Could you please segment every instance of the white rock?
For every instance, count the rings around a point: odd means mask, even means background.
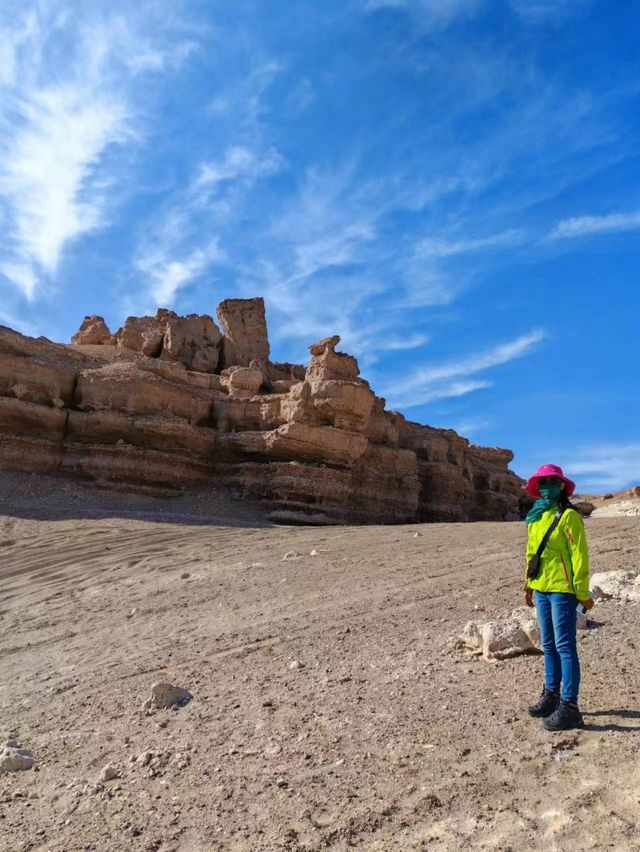
[[[640,570],[615,570],[595,574],[591,577],[594,598],[609,598],[629,602],[635,602],[640,601]]]
[[[299,670],[303,668],[304,668],[304,663],[303,663],[299,660],[293,660],[293,661],[289,663],[289,669],[292,670]]]
[[[621,500],[601,506],[592,512],[591,517],[640,517],[640,501],[630,499],[628,500]]]
[[[290,551],[288,551],[283,557],[283,561],[291,560],[295,559],[300,558],[302,554],[294,550]]]
[[[151,695],[143,705],[143,711],[151,711],[159,709],[166,709],[174,707],[181,707],[188,703],[193,697],[191,693],[181,687],[165,682],[160,682],[153,685],[151,689]]]
[[[466,624],[462,635],[457,642],[457,646],[466,648],[482,655],[486,660],[497,660],[528,653],[540,651],[540,635],[534,611],[524,606],[513,611],[510,617],[500,620],[493,620],[485,622],[475,621],[470,621]]]
[[[0,775],[5,773],[30,769],[35,763],[35,759],[32,752],[19,746],[16,740],[8,740],[3,746],[0,756]]]

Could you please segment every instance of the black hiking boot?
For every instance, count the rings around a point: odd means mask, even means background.
[[[550,715],[543,719],[542,723],[546,730],[551,731],[562,731],[575,729],[584,727],[584,721],[577,704],[570,702],[561,699],[556,710]]]
[[[558,707],[560,699],[559,694],[544,688],[540,700],[534,705],[528,706],[527,711],[531,717],[542,718],[550,716]]]

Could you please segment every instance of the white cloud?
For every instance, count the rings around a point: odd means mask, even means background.
[[[13,236],[20,256],[50,274],[55,273],[63,247],[68,241],[99,226],[103,204],[102,192],[85,193],[94,175],[94,169],[108,146],[124,140],[127,136],[127,114],[125,105],[117,100],[97,99],[95,93],[80,86],[70,85],[34,92],[23,108],[23,127],[6,146],[0,177],[0,190],[8,202],[13,214]]]
[[[380,341],[379,348],[386,351],[394,351],[409,350],[421,347],[429,341],[429,337],[425,334],[416,333],[410,334],[405,337],[393,337]]]
[[[524,231],[520,229],[512,229],[482,238],[470,238],[457,240],[427,239],[421,241],[417,246],[417,253],[423,257],[445,258],[486,249],[507,247],[519,243],[524,237]]]
[[[177,191],[169,199],[163,210],[154,212],[154,225],[150,227],[137,248],[133,263],[135,270],[145,277],[145,285],[141,292],[141,308],[151,310],[159,305],[171,306],[184,286],[199,278],[216,264],[226,261],[226,254],[220,247],[220,232],[232,222],[249,191],[260,178],[276,173],[283,167],[283,159],[274,148],[263,152],[243,146],[230,146],[218,161],[212,160],[200,163],[195,168],[195,176],[186,189]],[[126,303],[133,305],[130,297]]]
[[[485,431],[493,425],[493,421],[489,418],[483,417],[470,417],[455,424],[449,427],[454,429],[459,434],[464,437],[469,438],[480,433]]]
[[[34,298],[37,280],[32,267],[28,264],[24,264],[7,262],[0,266],[0,271],[6,278],[20,289],[25,297],[30,301]]]
[[[520,15],[534,23],[538,22],[542,23],[556,19],[562,19],[583,9],[590,4],[590,0],[510,0],[510,5],[512,9]]]
[[[114,183],[121,177],[115,153],[138,138],[139,124],[135,102],[135,80],[138,75],[174,67],[191,53],[192,42],[174,42],[172,50],[166,49],[148,34],[153,28],[141,9],[125,18],[114,13],[76,16],[56,11],[53,4],[41,2],[20,17],[15,8],[5,13],[13,28],[6,27],[0,41],[1,74],[0,103],[2,140],[0,144],[0,209],[6,219],[0,247],[13,274],[7,275],[29,300],[35,297],[41,282],[54,279],[62,254],[72,241],[105,225]]]
[[[219,248],[216,239],[204,248],[198,248],[183,257],[172,257],[164,249],[159,249],[157,253],[148,255],[138,261],[136,267],[150,282],[149,293],[153,301],[153,307],[166,307],[173,304],[180,289],[199,277],[214,263],[223,259],[223,255]]]
[[[496,346],[484,352],[438,365],[425,367],[415,371],[403,381],[395,381],[383,391],[383,395],[388,398],[390,406],[397,408],[409,408],[437,399],[460,396],[492,386],[490,381],[470,379],[470,377],[496,366],[502,365],[531,353],[545,337],[544,331],[538,329],[507,343]]]
[[[640,484],[640,443],[634,442],[626,444],[603,444],[584,447],[566,461],[563,468],[569,477],[576,480],[578,491],[585,493],[598,493],[622,490],[628,487]]]
[[[200,164],[197,177],[192,186],[192,192],[196,193],[207,187],[214,189],[216,185],[226,181],[232,181],[241,178],[253,181],[261,177],[276,173],[283,168],[284,160],[277,150],[272,148],[264,153],[254,151],[245,146],[230,146],[226,151],[222,160],[218,162],[205,162]]]
[[[640,210],[626,213],[616,213],[599,216],[583,216],[566,219],[559,222],[549,235],[549,239],[574,238],[609,233],[634,231],[640,229]]]

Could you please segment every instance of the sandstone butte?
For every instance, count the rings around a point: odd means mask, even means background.
[[[70,344],[56,344],[43,337],[35,339],[0,326],[0,466],[9,469],[85,478],[116,487],[135,487],[163,491],[210,483],[227,486],[232,495],[265,503],[276,520],[304,523],[393,523],[419,521],[507,520],[516,517],[522,482],[507,466],[514,456],[510,450],[476,446],[454,432],[413,423],[397,412],[389,411],[362,377],[355,357],[336,351],[337,335],[311,345],[309,366],[271,362],[263,299],[223,300],[217,311],[221,329],[209,315],[183,317],[161,308],[154,317],[132,317],[113,335],[100,316],[87,317]]]

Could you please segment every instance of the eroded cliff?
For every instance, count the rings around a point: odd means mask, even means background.
[[[419,520],[501,520],[515,516],[522,482],[507,466],[514,456],[509,450],[478,447],[454,432],[408,422],[401,414],[385,410],[385,404],[360,376],[356,358],[336,351],[338,336],[311,345],[309,366],[271,363],[263,299],[225,300],[217,310],[222,332],[210,315],[182,317],[161,308],[154,317],[132,317],[113,335],[100,316],[86,317],[70,346],[28,337],[0,327],[0,465],[7,468],[77,476],[114,484],[125,482],[143,486],[181,488],[195,483],[222,482],[239,495],[269,503],[276,518],[296,522],[407,522]]]

